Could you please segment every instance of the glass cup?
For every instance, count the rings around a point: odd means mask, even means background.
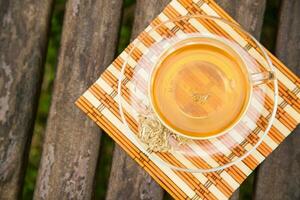
[[[249,107],[252,96],[253,87],[258,85],[265,84],[273,80],[275,76],[273,71],[251,72],[250,68],[255,68],[255,62],[245,53],[243,49],[228,39],[219,36],[205,35],[193,33],[188,35],[184,38],[171,38],[160,44],[156,44],[156,48],[165,46],[169,46],[161,54],[157,60],[157,63],[152,67],[148,84],[148,91],[150,106],[162,124],[174,133],[192,139],[206,139],[220,136],[229,131],[232,127],[236,126],[246,113]]]
[[[117,99],[119,106],[120,118],[125,128],[123,132],[130,142],[138,148],[155,163],[165,165],[173,169],[191,172],[210,172],[224,169],[242,160],[254,151],[262,142],[271,128],[277,110],[278,86],[274,68],[266,51],[255,38],[241,28],[238,24],[214,17],[199,15],[191,15],[153,24],[146,29],[126,50],[110,70],[111,74],[118,74],[116,66],[122,63],[121,70],[119,74]]]

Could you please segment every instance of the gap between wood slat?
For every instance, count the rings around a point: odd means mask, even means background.
[[[112,62],[116,50],[122,4],[123,0],[103,0],[85,1],[69,0],[66,5],[66,9],[56,75],[51,106],[43,146],[43,150],[36,187],[34,195],[34,199],[90,199],[93,195],[93,186],[97,161],[99,152],[100,140],[100,129],[96,124],[86,117],[84,113],[75,106],[74,102],[99,76],[106,66]]]
[[[24,185],[22,195],[22,199],[32,199],[33,197],[34,188],[37,176],[37,173],[42,152],[42,147],[43,135],[45,131],[46,127],[47,119],[50,107],[52,92],[54,76],[55,76],[55,64],[56,66],[62,27],[64,12],[65,2],[61,1],[55,1],[53,8],[53,13],[51,18],[51,22],[49,34],[49,41],[47,49],[47,53],[43,78],[41,93],[39,100],[37,114],[35,122],[32,140],[29,153],[28,164],[25,175]]]

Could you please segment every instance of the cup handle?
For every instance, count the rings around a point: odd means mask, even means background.
[[[257,86],[260,85],[265,84],[275,79],[275,75],[274,72],[270,71],[268,71],[264,72],[252,73],[251,76],[253,86]]]

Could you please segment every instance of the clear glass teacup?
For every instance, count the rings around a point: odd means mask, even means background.
[[[121,56],[123,63],[119,79],[118,92],[118,97],[120,116],[126,129],[126,135],[131,141],[135,145],[154,161],[168,166],[174,169],[192,172],[210,172],[226,168],[245,158],[259,146],[269,131],[276,114],[278,89],[275,71],[267,52],[255,39],[238,25],[215,17],[197,15],[182,17],[159,23],[147,28]]]

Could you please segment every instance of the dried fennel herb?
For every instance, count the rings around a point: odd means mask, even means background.
[[[169,152],[173,150],[175,145],[172,145],[172,141],[178,145],[176,146],[184,144],[189,141],[187,140],[189,139],[185,138],[173,133],[168,129],[154,116],[150,114],[148,115],[139,115],[138,119],[139,121],[139,131],[138,136],[143,143],[147,145],[147,151],[151,153],[154,152]]]

